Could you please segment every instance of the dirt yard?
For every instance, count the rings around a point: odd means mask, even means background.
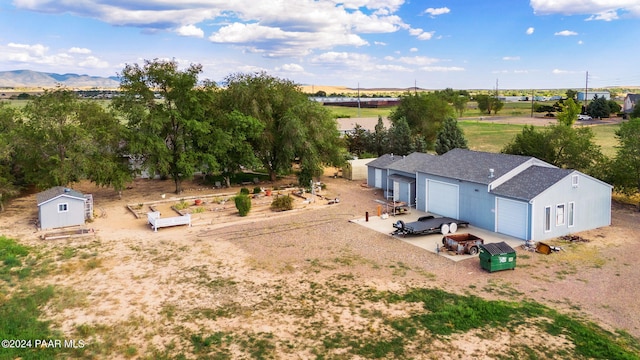
[[[248,358],[247,349],[264,351],[276,358],[315,358],[319,354],[334,358],[352,358],[341,349],[330,349],[325,339],[344,334],[385,336],[390,331],[380,319],[409,315],[421,310],[414,304],[393,304],[376,302],[367,296],[372,291],[402,291],[412,288],[439,288],[450,292],[511,301],[534,300],[561,311],[589,319],[612,331],[622,329],[640,340],[640,266],[640,212],[632,207],[614,205],[612,226],[578,234],[589,242],[571,243],[553,242],[566,250],[546,256],[518,249],[518,265],[515,270],[490,273],[480,269],[478,259],[455,262],[348,221],[365,216],[365,212],[375,213],[380,192],[346,180],[327,176],[321,180],[328,185],[322,195],[341,200],[336,204],[298,202],[294,211],[274,214],[257,205],[247,218],[239,218],[232,209],[222,216],[225,205],[212,201],[231,191],[207,189],[195,183],[186,185],[184,194],[173,196],[171,181],[138,180],[119,196],[111,190],[80,183],[74,189],[94,195],[96,220],[86,225],[95,231],[91,236],[41,241],[42,232],[35,228],[36,209],[35,194],[12,201],[0,216],[0,233],[36,248],[51,259],[54,270],[40,281],[67,289],[66,296],[79,299],[63,307],[52,305],[46,309],[46,318],[67,336],[107,345],[94,350],[98,358],[129,358],[184,354],[189,358],[197,357],[208,335],[229,334],[217,344],[232,358]],[[433,359],[483,358],[519,343],[554,342],[556,347],[571,346],[559,339],[550,339],[528,331],[505,335],[498,330],[481,334],[470,333],[452,336],[447,343],[437,340],[407,348],[407,357]],[[203,213],[194,213],[194,225],[151,230],[144,217],[138,220],[126,205],[200,198],[211,195]],[[169,216],[171,209],[161,211]]]

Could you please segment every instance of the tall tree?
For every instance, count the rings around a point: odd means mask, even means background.
[[[377,124],[376,124],[374,133],[370,137],[370,147],[371,151],[379,157],[387,153],[388,143],[388,130],[385,128],[382,116],[379,115]]]
[[[628,194],[632,194],[640,192],[640,118],[633,118],[628,121],[622,123],[620,127],[616,132],[616,136],[619,142],[619,145],[609,173],[610,179],[614,184],[618,190]]]
[[[504,103],[496,97],[484,94],[475,95],[475,99],[478,105],[478,109],[482,112],[486,112],[487,114],[491,114],[492,110],[495,115],[504,107]]]
[[[608,102],[603,96],[599,97],[595,95],[593,100],[587,106],[586,113],[595,118],[608,118],[611,114]]]
[[[146,60],[143,66],[136,64],[126,65],[121,74],[120,95],[113,102],[114,108],[120,111],[127,121],[130,136],[127,143],[127,148],[131,154],[139,157],[144,167],[152,173],[157,173],[169,177],[174,181],[176,194],[182,192],[182,181],[191,178],[196,170],[202,165],[203,159],[195,144],[208,130],[201,101],[203,92],[210,91],[213,84],[209,83],[202,87],[198,87],[198,76],[202,69],[200,65],[192,65],[184,70],[179,70],[176,61]]]
[[[560,105],[561,109],[557,116],[558,123],[568,126],[572,126],[576,120],[581,111],[581,105],[577,103],[572,99],[568,99]]]
[[[122,142],[123,128],[118,119],[98,104],[88,100],[80,100],[74,92],[63,88],[58,88],[35,98],[23,108],[24,121],[16,128],[15,145],[15,160],[24,182],[42,188],[54,186],[65,186],[83,179],[88,179],[102,186],[112,186],[119,190],[123,188],[125,183],[131,179],[129,168],[123,159],[120,147]]]
[[[393,123],[389,131],[389,151],[396,155],[407,155],[413,151],[411,131],[407,122],[404,118],[402,118]]]
[[[428,144],[429,148],[433,148],[436,136],[445,118],[454,115],[453,109],[444,97],[436,93],[425,94],[425,93],[413,94],[408,92],[403,95],[397,108],[391,112],[389,118],[394,125],[403,118],[406,121],[413,135],[420,135],[424,137]]]
[[[18,124],[19,118],[18,110],[5,102],[0,102],[0,211],[4,211],[4,201],[8,200],[9,198],[18,194],[18,188],[16,185],[16,181],[13,170],[15,151],[15,130]]]
[[[369,131],[363,128],[360,124],[356,124],[353,133],[349,133],[345,135],[346,142],[349,153],[353,154],[359,157],[366,151],[367,142],[369,137]]]
[[[301,166],[299,181],[306,186],[308,177],[318,176],[322,170],[322,165],[340,165],[344,161],[343,144],[338,132],[336,123],[329,111],[316,102],[310,101],[297,85],[290,81],[269,76],[265,73],[243,74],[239,73],[228,76],[225,80],[227,86],[224,92],[226,101],[222,107],[227,111],[235,110],[246,116],[250,116],[258,120],[263,126],[263,133],[252,142],[255,154],[270,175],[271,180],[275,181],[278,174],[291,171],[294,160],[299,158]]]
[[[441,129],[438,133],[435,145],[436,153],[440,155],[445,153],[455,148],[468,149],[467,141],[464,136],[462,129],[458,126],[457,121],[453,118],[450,117],[445,120]]]

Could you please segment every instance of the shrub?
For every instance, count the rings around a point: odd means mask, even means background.
[[[246,194],[240,194],[234,198],[235,204],[240,216],[246,216],[249,212],[251,208],[251,198]]]
[[[292,210],[293,208],[293,199],[291,196],[287,195],[285,196],[279,196],[275,198],[271,204],[270,208],[275,211],[283,211]]]
[[[257,186],[255,188],[254,186],[253,193],[254,194],[260,194],[262,191],[261,187]]]
[[[251,192],[248,191],[250,190],[244,187],[243,186],[240,190],[240,194],[243,195],[247,195]]]

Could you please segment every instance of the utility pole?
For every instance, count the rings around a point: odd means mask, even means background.
[[[585,88],[584,104],[584,111],[586,112],[587,105],[588,93],[588,71],[586,71]]]
[[[360,90],[359,81],[358,83],[357,99],[358,107],[358,119],[360,116],[360,107],[361,109],[360,102]]]
[[[535,98],[534,93],[535,95],[534,89],[532,89],[531,102],[531,116],[533,119],[534,115],[534,96]]]

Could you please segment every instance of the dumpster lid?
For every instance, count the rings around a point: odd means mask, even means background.
[[[480,245],[481,248],[485,249],[488,253],[492,255],[496,255],[509,253],[513,253],[516,251],[505,242],[501,242],[499,243],[491,243]]]

